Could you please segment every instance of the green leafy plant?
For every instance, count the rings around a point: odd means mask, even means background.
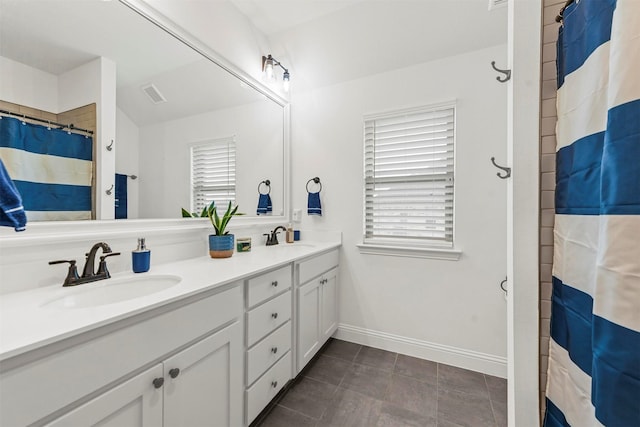
[[[205,207],[199,215],[195,212],[191,213],[182,208],[182,218],[191,217],[208,217],[213,225],[216,236],[226,235],[229,233],[226,228],[230,220],[234,216],[243,215],[245,214],[237,212],[238,206],[233,207],[230,201],[224,214],[221,217],[217,212],[217,207],[215,206],[215,202],[211,202],[211,204]]]

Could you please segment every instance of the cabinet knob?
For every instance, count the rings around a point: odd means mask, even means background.
[[[275,388],[277,387],[278,383],[277,381],[272,381],[271,384],[272,387]]]
[[[277,319],[278,315],[277,311],[276,313],[272,313],[271,317],[274,319]]]
[[[170,369],[169,372],[170,377],[174,379],[180,374],[180,369],[178,368],[172,368],[174,369]]]
[[[162,387],[164,383],[164,378],[162,377],[158,377],[160,378],[155,378],[152,383],[155,388],[157,389]]]
[[[278,285],[278,281],[276,280],[274,281],[272,281],[271,284],[273,287],[277,287]]]
[[[277,347],[272,347],[271,350],[271,352],[275,354],[277,353],[278,349]]]

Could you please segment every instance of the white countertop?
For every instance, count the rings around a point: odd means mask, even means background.
[[[151,265],[149,272],[138,274],[130,273],[116,274],[110,279],[64,288],[60,285],[50,286],[0,296],[0,360],[4,360],[70,337],[101,327],[132,316],[241,279],[261,273],[306,257],[339,247],[341,242],[302,241],[297,243],[274,246],[255,246],[248,253],[235,253],[232,257],[224,259],[212,259],[207,256],[159,265]],[[110,282],[124,280],[128,277],[140,277],[144,275],[179,276],[182,280],[177,285],[145,296],[115,303],[82,308],[66,308],[42,305],[59,298],[81,292],[91,287],[108,287]]]

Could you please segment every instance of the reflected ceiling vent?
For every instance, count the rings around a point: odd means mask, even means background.
[[[143,92],[145,93],[154,104],[158,104],[162,103],[167,102],[166,98],[162,95],[155,85],[151,84],[149,84],[142,87]]]
[[[489,0],[489,5],[488,7],[489,11],[497,9],[503,7],[507,6],[508,2],[508,0]]]

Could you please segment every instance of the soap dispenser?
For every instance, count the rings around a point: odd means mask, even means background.
[[[293,243],[294,241],[294,231],[291,224],[288,224],[288,226],[286,230],[286,242],[289,243]]]
[[[134,273],[140,273],[147,272],[150,267],[150,250],[146,248],[145,242],[145,238],[138,238],[138,246],[136,250],[132,251],[132,267]]]

